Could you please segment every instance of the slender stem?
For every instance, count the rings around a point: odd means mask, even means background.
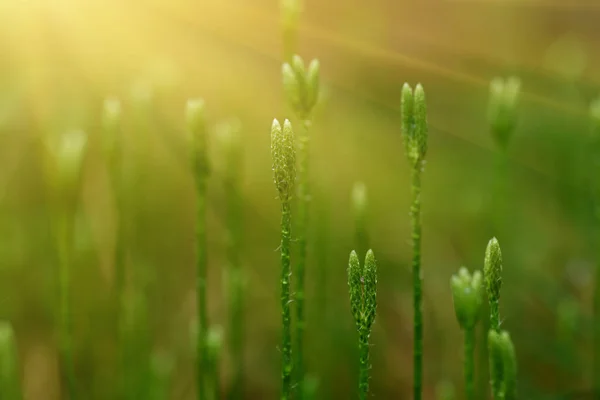
[[[207,274],[206,237],[206,182],[204,177],[197,177],[197,209],[196,232],[196,267],[197,311],[198,325],[196,341],[197,348],[196,369],[197,398],[200,400],[205,400],[207,396],[204,383],[204,376],[206,364],[206,347],[205,343],[207,326],[206,282]]]
[[[498,332],[499,332],[500,329],[499,324],[499,300],[497,299],[491,299],[489,300],[490,308],[490,329],[492,329]]]
[[[464,370],[465,386],[466,400],[475,400],[474,374],[475,352],[475,327],[465,329],[464,346]]]
[[[230,284],[229,289],[230,324],[230,345],[234,370],[233,383],[228,397],[233,400],[243,398],[243,346],[244,316],[243,312],[244,298],[244,279],[240,264],[241,242],[241,222],[242,218],[241,211],[242,207],[241,202],[241,197],[238,191],[238,171],[232,171],[235,163],[232,159],[229,168],[229,175],[226,181],[227,214],[229,231],[229,239],[227,252]]]
[[[60,354],[62,369],[63,381],[65,385],[67,394],[69,400],[73,400],[76,398],[75,383],[75,373],[73,356],[72,337],[72,319],[71,298],[70,293],[71,287],[71,283],[73,226],[72,227],[73,220],[69,212],[65,212],[60,217],[58,224],[58,252],[60,267],[59,266],[60,330]]]
[[[291,377],[293,368],[292,361],[291,330],[290,291],[291,270],[290,261],[291,225],[291,208],[289,200],[285,199],[282,203],[281,240],[281,296],[282,318],[282,374],[282,387],[281,400],[287,400],[291,399]]]
[[[359,352],[360,356],[359,363],[360,361],[359,380],[359,400],[365,400],[368,398],[369,389],[370,367],[370,363],[369,342],[370,330],[365,326],[363,321],[363,326],[360,327],[359,332]]]
[[[298,149],[298,203],[297,215],[298,260],[295,273],[297,282],[295,299],[296,307],[296,324],[295,347],[296,354],[294,367],[296,380],[298,385],[298,399],[302,400],[304,373],[304,361],[303,355],[305,323],[304,305],[305,295],[305,271],[307,255],[307,235],[309,220],[309,206],[311,198],[309,186],[309,139],[308,132],[310,125],[310,120],[303,120],[303,129],[299,136]]]
[[[592,216],[591,220],[593,224],[592,233],[592,247],[600,243],[600,187],[595,178],[600,170],[600,132],[596,131],[591,134],[592,139],[588,145],[590,149],[589,162],[591,181],[589,182],[590,194],[592,201]],[[593,363],[592,370],[593,386],[596,391],[600,391],[600,258],[597,258],[593,299]]]
[[[593,332],[593,345],[594,343],[592,374],[594,390],[600,390],[600,265],[596,265],[596,274],[594,286],[593,313],[594,311]]]
[[[422,396],[423,351],[423,331],[422,308],[422,290],[421,267],[421,207],[420,203],[421,183],[421,166],[419,165],[412,169],[412,202],[410,211],[412,223],[412,235],[413,257],[412,261],[413,289],[414,325],[414,344],[413,363],[414,377],[413,400],[421,400]]]

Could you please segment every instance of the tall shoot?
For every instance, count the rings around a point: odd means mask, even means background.
[[[186,112],[187,128],[190,136],[191,146],[191,161],[196,190],[196,276],[197,312],[198,328],[196,334],[196,376],[197,398],[201,400],[205,400],[208,395],[205,387],[204,374],[207,364],[207,351],[205,343],[208,326],[206,286],[207,271],[206,217],[207,199],[207,185],[209,170],[207,151],[207,133],[205,117],[204,101],[200,99],[188,100]]]
[[[291,124],[288,120],[284,120],[283,129],[278,121],[274,120],[271,129],[271,150],[273,165],[274,181],[281,204],[281,241],[280,245],[281,273],[280,283],[281,289],[282,325],[282,342],[281,351],[282,355],[281,374],[282,383],[281,400],[291,400],[291,383],[293,367],[292,357],[290,296],[291,272],[290,256],[291,240],[291,201],[294,193],[296,177],[296,158],[294,136]]]
[[[309,207],[312,194],[310,189],[309,168],[309,130],[311,126],[311,118],[313,109],[317,102],[319,93],[319,74],[320,69],[318,60],[312,60],[307,70],[301,57],[295,55],[290,63],[284,63],[282,69],[284,90],[288,101],[297,118],[301,121],[302,128],[298,137],[298,193],[297,226],[298,258],[295,273],[297,283],[295,300],[297,321],[296,326],[295,347],[296,351],[295,364],[295,371],[300,399],[302,399],[304,372],[304,340],[305,318],[304,306],[305,290],[305,273],[307,254],[309,215]]]
[[[424,90],[421,84],[417,84],[414,90],[407,84],[403,84],[401,101],[402,123],[401,128],[405,146],[405,152],[411,168],[411,192],[412,198],[410,210],[412,230],[412,242],[413,254],[412,261],[414,325],[413,370],[414,375],[413,386],[413,400],[421,400],[423,388],[422,378],[423,374],[423,335],[421,257],[421,176],[425,163],[425,157],[427,150],[428,129],[427,120],[427,110]]]

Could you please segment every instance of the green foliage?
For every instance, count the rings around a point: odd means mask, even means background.
[[[220,379],[220,364],[219,362],[221,355],[223,343],[223,332],[221,326],[211,326],[206,337],[207,359],[207,387],[209,388],[207,391],[207,399],[212,400],[217,400],[221,398]]]
[[[243,395],[243,386],[244,350],[243,346],[244,338],[244,315],[245,275],[241,268],[242,246],[242,210],[241,181],[243,161],[243,149],[241,139],[241,126],[239,120],[235,119],[219,125],[218,138],[220,144],[222,157],[224,161],[223,180],[225,191],[227,240],[226,249],[227,260],[226,277],[227,288],[226,289],[229,314],[229,329],[227,336],[233,367],[233,381],[228,395],[228,399],[240,399]]]
[[[406,155],[411,167],[411,194],[412,198],[410,212],[411,217],[413,257],[412,258],[414,326],[413,361],[414,378],[413,383],[413,394],[414,400],[421,400],[422,396],[423,354],[423,327],[422,304],[421,255],[421,205],[420,201],[421,191],[421,175],[427,150],[428,127],[427,120],[427,111],[424,90],[418,83],[414,91],[406,82],[402,88],[401,99],[401,105],[402,119],[401,128],[405,146]]]
[[[491,329],[488,334],[488,342],[490,362],[490,371],[493,378],[492,383],[492,391],[495,400],[516,400],[516,386],[517,364],[515,350],[509,335],[506,331],[497,332]]]
[[[191,99],[187,101],[186,112],[186,123],[189,134],[190,146],[193,170],[195,179],[198,184],[205,180],[209,172],[209,165],[207,151],[207,133],[205,104],[203,99]]]
[[[420,168],[425,158],[428,146],[428,135],[427,112],[426,102],[424,90],[421,84],[417,84],[414,91],[408,83],[404,83],[402,90],[401,102],[402,120],[402,124],[401,128],[405,146],[406,155],[413,168]]]
[[[189,133],[193,174],[195,179],[197,195],[196,236],[196,277],[198,322],[197,341],[197,354],[196,379],[198,400],[205,400],[207,395],[203,374],[205,370],[208,356],[205,342],[208,326],[206,285],[207,275],[206,213],[207,195],[207,180],[209,172],[209,166],[207,150],[207,133],[204,100],[194,99],[187,102],[186,114],[187,128]]]
[[[281,25],[283,36],[284,60],[291,60],[296,48],[297,42],[299,19],[302,9],[301,0],[280,0],[281,16]]]
[[[475,398],[474,385],[474,370],[475,328],[481,309],[483,293],[482,277],[480,271],[476,271],[471,275],[465,267],[462,267],[457,275],[453,275],[451,279],[451,286],[455,311],[458,322],[465,335],[464,346],[464,364],[465,386],[466,398],[472,400]]]
[[[293,191],[296,178],[296,156],[294,140],[294,136],[291,123],[286,119],[284,122],[283,129],[278,121],[274,119],[271,130],[271,151],[273,163],[274,180],[281,202],[289,202],[293,195]]]
[[[457,319],[462,330],[473,329],[477,322],[482,304],[483,292],[482,277],[480,271],[476,271],[471,275],[465,267],[462,267],[457,275],[453,275],[451,279],[451,286],[455,311]]]
[[[491,81],[489,91],[488,118],[493,136],[496,142],[502,149],[506,149],[512,133],[517,123],[517,111],[521,88],[521,83],[519,77],[511,76],[505,79],[497,77]]]
[[[367,209],[368,201],[366,185],[362,182],[355,182],[351,195],[354,214],[355,228],[355,247],[358,252],[364,252],[368,249],[369,243],[369,237],[366,225],[367,217]]]
[[[292,356],[291,333],[290,290],[291,273],[290,258],[291,236],[291,199],[293,195],[296,176],[294,135],[291,123],[287,120],[284,121],[283,129],[277,120],[274,119],[271,130],[271,149],[273,164],[274,181],[281,203],[282,216],[281,223],[281,243],[280,247],[281,261],[281,277],[280,281],[281,289],[282,324],[282,387],[281,400],[287,400],[291,398],[291,378],[293,369]]]
[[[307,70],[303,60],[299,55],[294,55],[290,63],[287,62],[282,65],[283,86],[287,100],[297,117],[302,120],[309,119],[319,97],[320,77],[320,65],[318,60],[313,59],[309,65]]]
[[[438,383],[436,387],[436,400],[456,400],[456,393],[454,385],[449,381],[445,380]]]
[[[361,266],[356,252],[352,251],[350,255],[348,267],[348,282],[350,298],[351,311],[354,318],[359,337],[360,368],[359,389],[359,398],[362,400],[368,399],[369,387],[369,374],[370,368],[369,341],[372,325],[375,319],[377,304],[376,296],[377,290],[377,267],[375,258],[371,249],[366,254],[364,266]]]
[[[3,321],[0,324],[0,397],[4,400],[21,400],[23,397],[22,392],[17,349],[15,337],[13,329],[10,323]]]
[[[502,256],[499,244],[496,238],[492,238],[488,243],[485,253],[484,266],[484,276],[487,295],[490,306],[490,315],[491,329],[499,331],[499,308],[500,292],[502,285]]]

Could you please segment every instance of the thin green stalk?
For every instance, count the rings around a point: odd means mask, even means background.
[[[72,219],[67,215],[63,215],[60,219],[58,228],[59,266],[60,314],[60,340],[61,368],[63,379],[68,397],[71,400],[76,399],[75,376],[72,330],[71,287],[71,272],[72,268],[71,261],[73,233]]]
[[[281,203],[281,242],[280,246],[281,268],[280,284],[281,288],[282,328],[282,344],[281,348],[282,360],[282,385],[281,400],[291,400],[291,381],[293,369],[292,351],[290,298],[291,262],[290,258],[291,236],[291,199],[293,195],[296,176],[296,160],[294,140],[294,135],[291,123],[286,119],[282,128],[277,120],[274,120],[271,130],[271,150],[273,162],[274,179]]]
[[[596,177],[600,169],[600,97],[593,101],[590,107],[591,130],[589,147],[590,149],[590,160],[589,165],[591,172],[592,180],[590,183],[592,202],[593,219],[595,226],[593,231],[594,245],[600,242],[600,185],[598,185]],[[596,263],[595,278],[593,296],[593,339],[592,372],[593,386],[596,391],[600,391],[600,257],[597,257]]]
[[[362,182],[356,182],[353,187],[352,194],[352,200],[354,212],[355,228],[355,247],[358,253],[366,252],[369,247],[369,238],[368,231],[366,227],[366,222],[367,218],[366,214],[367,202],[367,190],[365,184]]]
[[[413,289],[413,301],[414,313],[413,317],[414,333],[413,343],[414,349],[413,359],[414,373],[414,381],[413,396],[415,400],[421,399],[422,391],[423,355],[423,327],[422,304],[421,253],[421,226],[420,219],[421,209],[420,204],[421,182],[421,174],[419,169],[413,169],[412,174],[412,183],[411,187],[412,199],[411,209],[412,239],[413,256],[412,261]]]
[[[122,147],[121,104],[119,100],[113,98],[109,98],[104,101],[103,120],[103,150],[109,173],[116,216],[116,225],[113,259],[113,266],[115,274],[115,309],[117,356],[117,367],[115,371],[117,375],[117,398],[123,398],[125,391],[123,387],[125,367],[124,360],[124,327],[125,289],[126,272],[125,268],[126,258],[125,227],[125,212],[123,186],[123,158]]]
[[[464,333],[464,361],[465,395],[467,400],[475,400],[474,376],[475,348],[475,330],[479,316],[483,301],[483,294],[482,275],[480,271],[476,271],[471,275],[466,268],[462,267],[457,275],[453,275],[451,279],[451,285],[453,300],[456,316],[460,326]]]
[[[0,324],[0,392],[2,400],[22,400],[23,396],[21,386],[16,342],[14,332],[10,323],[2,321]]]
[[[304,287],[308,240],[307,236],[309,220],[309,207],[311,196],[309,185],[309,132],[311,125],[311,114],[319,96],[319,80],[320,68],[318,60],[313,60],[306,69],[304,63],[300,56],[294,54],[289,63],[283,63],[282,69],[283,85],[287,100],[297,117],[301,120],[302,128],[298,141],[298,224],[297,228],[298,248],[298,260],[295,272],[297,277],[296,296],[296,311],[297,317],[295,343],[297,353],[294,366],[298,387],[297,391],[299,399],[303,399],[304,361],[304,334],[305,324],[304,305],[305,291]]]
[[[298,387],[297,391],[299,399],[303,398],[304,382],[304,343],[305,319],[304,305],[305,295],[305,274],[307,254],[307,242],[309,219],[309,211],[311,196],[309,185],[309,139],[308,132],[310,125],[310,120],[304,120],[302,132],[299,136],[297,153],[298,155],[298,182],[297,233],[298,250],[295,274],[296,278],[296,292],[295,296],[296,314],[295,350],[296,352],[294,369]]]
[[[290,290],[291,267],[290,262],[291,224],[291,205],[287,202],[282,202],[281,237],[281,296],[282,318],[283,329],[282,336],[282,392],[281,399],[286,400],[291,398],[291,387],[292,359],[291,332]]]
[[[230,326],[228,337],[233,367],[233,374],[232,383],[227,397],[232,400],[237,400],[243,398],[243,387],[244,349],[243,345],[244,333],[244,275],[241,268],[242,240],[242,197],[240,191],[240,187],[242,164],[242,148],[240,136],[240,127],[238,121],[232,121],[223,125],[220,135],[225,160],[224,183],[226,208],[227,242],[227,261],[229,322]]]
[[[280,4],[281,10],[281,23],[283,47],[283,56],[285,61],[290,61],[292,57],[296,52],[298,31],[299,19],[301,11],[301,0],[281,0]]]
[[[197,99],[188,101],[187,108],[187,121],[192,147],[192,165],[195,182],[196,192],[196,272],[197,315],[198,325],[196,340],[196,376],[197,396],[198,400],[206,400],[208,395],[206,391],[204,379],[204,372],[206,368],[207,352],[205,344],[208,324],[206,290],[207,268],[206,218],[207,198],[207,183],[209,170],[207,157],[206,130],[204,104],[203,100]]]
[[[206,341],[207,355],[207,376],[208,380],[207,385],[208,389],[206,392],[209,400],[218,400],[221,398],[220,371],[220,361],[223,338],[222,331],[219,326],[212,326],[207,333]]]
[[[412,198],[410,210],[412,231],[411,237],[412,241],[413,257],[412,257],[414,326],[413,345],[413,371],[414,375],[413,388],[413,400],[421,400],[423,388],[422,378],[423,374],[423,332],[422,299],[421,256],[421,205],[420,201],[421,191],[421,173],[423,169],[427,147],[428,130],[425,94],[422,85],[417,84],[414,90],[406,83],[402,89],[401,105],[402,111],[402,134],[404,139],[406,155],[411,167],[411,194]]]
[[[50,174],[48,183],[52,189],[56,207],[53,211],[54,232],[57,246],[58,276],[58,343],[62,381],[67,397],[71,400],[76,399],[76,382],[73,355],[71,283],[71,274],[73,259],[73,233],[75,217],[81,180],[81,170],[87,147],[87,135],[81,131],[71,131],[59,137],[57,142],[49,143],[49,156],[47,170]]]
[[[464,368],[465,390],[467,400],[474,400],[475,398],[474,376],[475,348],[475,331],[474,327],[469,329],[465,330],[464,341]]]

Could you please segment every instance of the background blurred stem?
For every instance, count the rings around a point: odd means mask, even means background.
[[[57,233],[59,265],[59,308],[60,312],[59,327],[59,344],[62,376],[65,389],[69,400],[74,400],[76,397],[76,384],[73,349],[72,326],[71,289],[71,279],[73,239],[73,229],[74,217],[70,211],[65,210],[59,213],[57,224]]]
[[[467,400],[475,400],[474,374],[475,348],[475,327],[470,327],[464,330],[464,368],[465,390]]]
[[[10,323],[3,321],[0,324],[0,397],[3,400],[22,400],[23,397],[22,392],[17,349],[14,331]]]
[[[296,313],[295,352],[296,351],[294,370],[296,379],[298,398],[303,399],[304,381],[304,349],[305,319],[304,301],[305,299],[305,274],[307,255],[307,240],[309,220],[309,211],[311,200],[311,196],[309,182],[309,131],[311,123],[309,119],[303,119],[298,141],[298,172],[297,176],[298,182],[297,234],[298,250],[298,259],[295,272],[296,276],[296,293],[295,297]]]

